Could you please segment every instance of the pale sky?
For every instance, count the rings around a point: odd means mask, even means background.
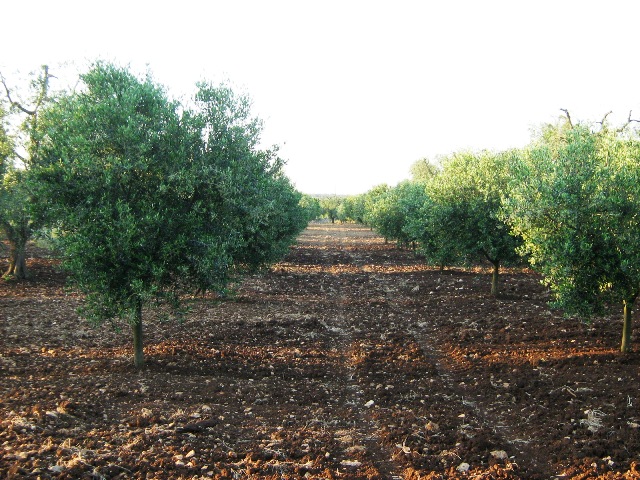
[[[2,5],[0,69],[9,79],[16,71],[29,72],[46,63],[54,70],[62,62],[73,62],[81,70],[98,58],[130,66],[135,73],[149,71],[176,97],[188,95],[198,80],[227,81],[254,99],[254,113],[265,121],[263,143],[281,145],[280,155],[287,161],[286,172],[298,189],[304,193],[358,194],[382,183],[393,185],[409,176],[410,165],[422,157],[433,159],[463,149],[504,149],[524,146],[530,139],[532,129],[561,115],[560,108],[568,108],[574,120],[599,120],[612,109],[614,122],[624,121],[632,109],[640,119],[640,67],[639,48],[640,2],[632,0],[439,1],[397,0],[288,1],[252,0],[158,2],[137,0],[29,1],[10,0]]]

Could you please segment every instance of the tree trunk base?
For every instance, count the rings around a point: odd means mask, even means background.
[[[26,254],[23,252],[15,252],[10,252],[10,257],[9,266],[7,270],[4,275],[6,277],[10,277],[16,279],[22,280],[27,278],[26,258]]]

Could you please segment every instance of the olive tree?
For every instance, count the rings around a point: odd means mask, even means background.
[[[490,262],[493,268],[491,293],[497,296],[500,266],[505,263],[516,262],[520,259],[516,250],[521,242],[520,238],[510,232],[510,228],[501,217],[501,209],[503,198],[508,195],[509,166],[518,153],[514,151],[496,153],[487,151],[477,152],[459,152],[443,160],[443,170],[428,185],[428,195],[431,200],[429,216],[430,228],[439,251],[447,251],[449,255],[458,260],[466,259],[472,261],[483,258]]]
[[[524,239],[523,250],[529,255],[532,266],[544,274],[544,281],[554,292],[557,306],[586,318],[604,311],[605,306],[613,302],[623,304],[623,327],[621,352],[630,351],[632,309],[640,291],[640,174],[640,142],[637,136],[626,128],[612,129],[607,126],[606,117],[598,128],[583,124],[572,124],[567,112],[567,118],[559,124],[547,126],[526,151],[521,161],[515,164],[510,198],[505,202],[505,217],[516,233]]]
[[[433,201],[425,189],[422,193],[423,197],[419,206],[407,219],[405,229],[410,237],[416,242],[417,250],[424,258],[428,264],[439,266],[441,271],[448,265],[455,265],[461,261],[457,250],[449,247],[446,224],[442,223],[453,219],[444,212],[437,203]]]
[[[375,223],[375,210],[377,202],[385,196],[390,187],[386,184],[381,184],[376,186],[375,186],[362,195],[362,218],[363,224],[373,228]]]
[[[378,233],[386,238],[397,241],[399,246],[407,247],[419,240],[414,234],[414,230],[410,227],[410,223],[419,215],[425,201],[425,187],[423,183],[414,181],[404,181],[380,195],[372,205],[372,210],[370,214],[372,225]]]
[[[169,100],[164,90],[149,77],[140,79],[129,71],[110,64],[97,63],[82,77],[80,89],[61,98],[45,115],[42,142],[46,153],[32,169],[39,200],[47,204],[50,221],[56,229],[72,284],[87,295],[83,313],[94,321],[126,319],[133,329],[134,365],[143,366],[143,307],[166,301],[179,312],[181,293],[212,290],[223,291],[240,275],[254,270],[283,252],[283,245],[292,240],[300,225],[289,212],[298,208],[299,197],[284,179],[274,152],[258,150],[261,122],[251,116],[249,99],[236,96],[229,88],[202,84],[190,109]]]
[[[308,221],[312,221],[318,219],[322,214],[322,208],[318,199],[312,196],[306,194],[301,197],[300,201],[300,205],[304,210]]]
[[[365,198],[363,193],[359,195],[355,195],[349,196],[345,198],[342,204],[343,212],[344,217],[348,220],[359,223],[363,223],[364,219],[365,207],[364,202]]]
[[[4,76],[0,73],[0,79],[9,108],[8,115],[0,115],[5,141],[0,140],[4,146],[4,160],[0,180],[0,226],[9,244],[9,266],[4,275],[23,280],[27,276],[26,253],[26,246],[36,230],[42,226],[42,217],[33,207],[33,200],[31,190],[28,185],[28,172],[34,162],[40,154],[39,130],[39,118],[41,110],[50,102],[50,81],[52,77],[46,64],[39,73],[33,74],[33,78],[29,85],[25,87],[25,99],[18,97],[14,88],[10,87]],[[10,129],[12,134],[8,137]]]
[[[327,218],[333,223],[339,219],[339,211],[342,200],[340,196],[334,195],[323,197],[319,200],[322,211],[322,216]]]

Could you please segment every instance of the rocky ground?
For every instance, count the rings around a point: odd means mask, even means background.
[[[155,312],[145,312],[146,367],[139,372],[132,368],[130,334],[105,325],[95,329],[75,313],[82,298],[64,290],[64,278],[55,269],[55,260],[37,254],[29,261],[34,277],[26,282],[0,280],[0,478],[66,479],[165,478],[329,479],[552,478],[640,478],[640,356],[637,348],[625,357],[617,353],[621,332],[620,311],[613,307],[612,316],[584,324],[547,308],[549,296],[534,274],[520,271],[503,274],[499,298],[490,296],[490,275],[484,271],[436,270],[425,266],[409,252],[396,250],[362,226],[314,224],[304,232],[286,259],[266,273],[246,280],[232,299],[193,298],[191,312],[182,323],[166,322]]]

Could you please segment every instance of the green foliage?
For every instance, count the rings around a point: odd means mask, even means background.
[[[371,226],[377,230],[385,238],[397,241],[400,246],[408,246],[418,240],[412,223],[419,214],[426,200],[425,186],[421,183],[405,181],[375,197],[375,201],[372,205],[372,209],[369,215]]]
[[[313,197],[309,195],[304,194],[301,198],[299,203],[304,210],[307,222],[315,220],[321,217],[322,213],[322,208],[318,199]]]
[[[207,185],[199,187],[217,193],[213,196],[217,203],[214,214],[225,219],[226,232],[223,237],[227,243],[226,251],[230,253],[234,271],[241,273],[252,271],[281,258],[288,250],[295,237],[307,224],[307,219],[300,205],[301,195],[296,192],[282,172],[282,162],[277,156],[277,149],[260,151],[256,149],[263,124],[258,119],[250,116],[250,102],[247,96],[237,97],[229,87],[217,87],[207,84],[199,84],[200,89],[196,97],[196,113],[191,120],[204,137],[204,146],[197,146],[193,156],[202,155],[203,174],[210,176]],[[207,206],[210,210],[214,205]]]
[[[423,158],[411,165],[410,169],[411,177],[413,181],[425,184],[432,180],[433,178],[437,176],[439,172],[439,167],[432,163],[427,159]]]
[[[322,217],[328,218],[332,222],[330,223],[335,223],[336,220],[340,219],[340,207],[343,199],[335,195],[331,196],[320,198],[320,206],[322,210]]]
[[[386,184],[382,184],[372,188],[364,194],[362,202],[363,206],[363,224],[373,227],[375,223],[375,207],[378,201],[385,196],[390,187]]]
[[[25,105],[16,99],[12,89],[8,86],[4,77],[0,73],[0,80],[3,85],[9,105],[9,114],[0,108],[0,121],[2,125],[0,129],[0,226],[9,244],[9,267],[5,274],[21,280],[27,276],[26,255],[26,246],[36,230],[42,226],[42,217],[34,207],[33,197],[28,183],[29,177],[28,172],[34,160],[40,155],[39,112],[50,100],[49,93],[50,74],[47,66],[43,66],[40,73],[34,75],[27,92],[31,104]],[[9,135],[10,126],[14,128]]]
[[[236,96],[229,88],[200,84],[192,110],[170,101],[162,89],[149,78],[141,80],[127,70],[99,62],[82,77],[83,88],[64,97],[46,112],[43,142],[47,151],[34,168],[40,200],[47,205],[50,220],[58,230],[66,267],[75,286],[87,294],[85,314],[96,322],[119,317],[140,326],[140,306],[164,299],[177,308],[181,293],[207,290],[224,291],[232,281],[281,257],[307,220],[299,205],[300,197],[283,175],[275,150],[257,150],[261,121],[250,116],[249,98]]]
[[[568,122],[558,125],[548,126],[526,152],[521,162],[514,165],[512,194],[505,204],[505,215],[515,232],[521,235],[524,240],[523,250],[530,256],[531,264],[544,274],[544,280],[555,293],[557,305],[587,318],[594,313],[601,313],[606,304],[616,301],[630,307],[638,296],[640,285],[640,217],[640,143],[635,135],[624,134],[624,129],[613,131],[606,126],[595,132],[585,125],[572,125]]]
[[[455,223],[455,218],[446,214],[440,207],[429,195],[426,189],[422,192],[424,196],[421,204],[407,220],[405,228],[413,240],[417,243],[418,251],[425,259],[428,264],[436,265],[442,268],[448,265],[455,265],[461,262],[457,250],[450,248],[448,240],[447,224],[442,222],[450,221]]]
[[[32,224],[30,207],[30,193],[25,181],[28,172],[22,169],[17,169],[13,165],[9,165],[5,168],[4,173],[0,179],[0,226],[4,229],[6,237],[11,237],[16,234],[21,230],[27,228],[31,233],[32,229],[31,224]]]
[[[517,152],[495,153],[484,151],[479,153],[461,152],[444,159],[442,172],[433,178],[427,187],[428,195],[432,203],[428,212],[425,231],[430,232],[432,241],[427,245],[427,256],[435,257],[441,263],[446,258],[458,262],[475,261],[484,258],[494,265],[494,279],[491,292],[496,293],[498,269],[501,264],[517,262],[519,258],[516,250],[522,241],[512,234],[500,215],[503,198],[508,197],[509,166],[512,158],[517,157]],[[434,248],[432,252],[428,251],[429,247]]]
[[[509,156],[512,152],[497,154],[485,151],[479,153],[463,152],[455,154],[444,161],[443,172],[429,185],[429,192],[436,205],[443,229],[446,233],[445,239],[450,248],[458,253],[458,257],[472,259],[483,257],[491,262],[514,261],[518,259],[516,248],[520,243],[518,239],[509,234],[509,228],[500,217],[500,209],[503,197],[508,196],[508,178]]]
[[[347,220],[359,223],[364,223],[365,207],[365,195],[356,195],[347,197],[343,201],[341,206],[342,208],[342,216]]]
[[[8,133],[6,124],[7,118],[7,112],[0,103],[0,174],[4,173],[9,164],[9,161],[13,151],[13,142]]]

